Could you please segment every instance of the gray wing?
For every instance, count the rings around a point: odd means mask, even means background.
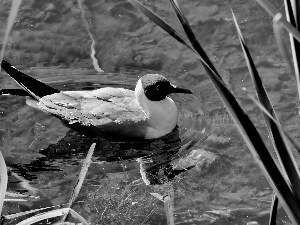
[[[70,124],[78,122],[83,125],[88,125],[99,126],[114,123],[119,124],[128,123],[129,121],[138,123],[138,122],[147,120],[146,114],[142,110],[137,103],[133,91],[121,88],[111,88],[103,88],[92,91],[69,91],[57,93],[43,97],[40,101],[38,105],[41,110],[48,112],[68,121]]]

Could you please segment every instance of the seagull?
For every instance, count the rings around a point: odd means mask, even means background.
[[[89,137],[100,137],[111,140],[136,140],[157,139],[170,133],[176,128],[178,120],[178,110],[175,103],[168,95],[172,93],[179,93],[192,94],[191,90],[177,87],[169,82],[164,76],[157,74],[148,74],[143,76],[138,80],[134,91],[123,88],[106,87],[94,90],[72,91],[59,91],[21,72],[5,60],[3,60],[1,66],[23,89],[4,89],[0,90],[0,95],[13,95],[26,96],[26,103],[30,106],[52,115],[58,118],[67,126]]]

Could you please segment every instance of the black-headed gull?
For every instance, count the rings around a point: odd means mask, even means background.
[[[0,90],[0,94],[10,94],[15,95],[28,96],[26,102],[30,106],[51,114],[60,119],[69,127],[74,129],[88,136],[98,136],[109,139],[123,140],[142,139],[152,139],[161,137],[169,133],[176,127],[178,119],[178,110],[173,100],[168,95],[172,93],[183,93],[192,94],[190,90],[177,87],[171,84],[164,76],[157,74],[149,74],[145,75],[138,80],[134,91],[122,88],[118,88],[106,87],[90,91],[59,91],[21,72],[11,65],[7,61],[3,60],[1,66],[24,90],[12,89],[4,89]]]

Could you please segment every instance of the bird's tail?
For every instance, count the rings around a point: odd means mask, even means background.
[[[22,96],[32,96],[28,94],[25,90],[21,89],[0,89],[0,95],[7,95]]]
[[[55,93],[59,93],[59,91],[35,79],[25,74],[18,70],[13,66],[9,63],[7,61],[3,60],[1,64],[1,67],[6,71],[8,75],[16,81],[24,90],[16,89],[4,89],[0,90],[0,94],[2,95],[6,95],[7,94],[12,95],[29,96],[37,100],[47,95],[50,95]]]

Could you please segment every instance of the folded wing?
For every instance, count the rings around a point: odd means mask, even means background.
[[[137,103],[135,99],[134,92],[123,88],[111,88],[103,88],[92,91],[69,91],[52,94],[41,98],[39,104],[39,108],[50,113],[60,117],[72,123],[80,123],[83,125],[101,126],[110,123],[115,123],[120,125],[126,122],[138,123],[138,122],[147,120],[147,116],[142,109]]]

